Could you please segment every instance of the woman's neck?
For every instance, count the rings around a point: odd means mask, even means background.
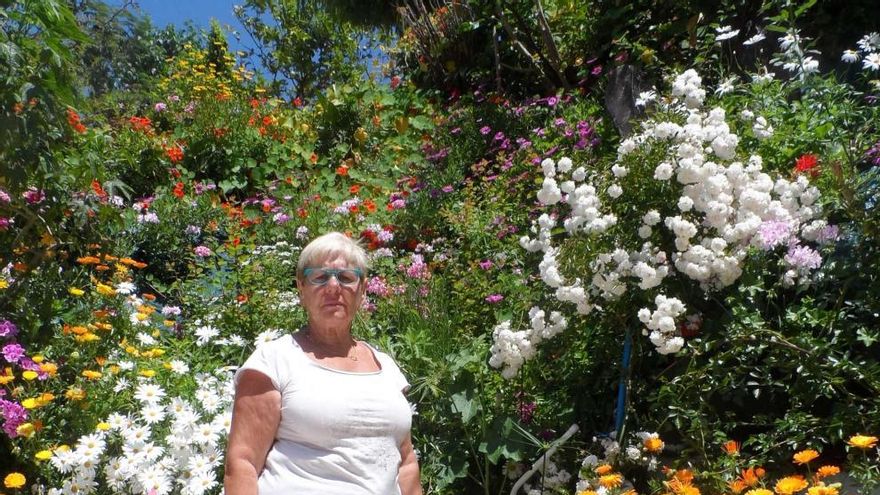
[[[350,326],[342,326],[320,325],[310,322],[303,330],[307,339],[320,346],[330,348],[347,348],[354,344],[354,340],[351,334]]]

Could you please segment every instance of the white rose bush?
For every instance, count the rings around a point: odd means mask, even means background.
[[[746,263],[753,259],[770,266],[779,261],[783,267],[778,279],[784,286],[809,286],[811,273],[821,265],[820,248],[835,241],[838,231],[822,217],[818,191],[805,173],[788,178],[764,170],[762,157],[739,148],[740,140],[721,107],[706,108],[706,92],[696,71],[689,70],[673,78],[670,96],[657,102],[651,117],[643,122],[640,131],[619,143],[617,158],[608,170],[591,169],[564,157],[557,161],[547,158],[541,163],[544,179],[536,199],[548,209],[531,226],[532,235],[521,236],[520,245],[528,251],[543,254],[539,267],[540,278],[557,301],[574,306],[576,313],[600,318],[632,309],[645,335],[659,354],[675,354],[686,346],[680,328],[688,313],[688,300],[677,292],[684,285],[695,285],[703,295],[723,290],[739,281]],[[527,330],[511,330],[511,323],[505,320],[494,329],[491,363],[510,379],[535,352],[537,344],[557,333],[556,326],[565,327],[565,317],[556,313],[554,331],[546,332],[541,320]],[[768,137],[768,121],[747,111],[737,123],[756,140]]]

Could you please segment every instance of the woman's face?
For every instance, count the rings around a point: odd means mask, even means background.
[[[361,305],[366,285],[359,279],[357,285],[345,285],[340,283],[337,277],[330,277],[328,282],[323,285],[314,285],[305,280],[297,279],[297,286],[299,290],[301,302],[309,317],[310,323],[317,325],[342,326],[350,326],[355,314]],[[315,265],[306,268],[322,268],[339,269],[354,268],[340,255],[332,256]]]

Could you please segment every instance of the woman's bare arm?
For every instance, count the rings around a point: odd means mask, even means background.
[[[398,476],[398,481],[401,492],[401,495],[422,495],[418,462],[413,446],[411,436],[409,433],[400,447],[401,459]]]
[[[271,381],[265,374],[252,370],[244,370],[241,375],[236,389],[231,427],[228,444],[224,484],[226,495],[254,495],[258,493],[257,480],[263,468],[267,454],[273,443],[280,421],[281,394],[273,386]]]

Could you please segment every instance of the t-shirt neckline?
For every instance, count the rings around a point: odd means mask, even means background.
[[[292,343],[299,351],[304,359],[310,364],[320,369],[332,372],[350,375],[360,375],[364,376],[377,375],[381,374],[385,370],[382,362],[379,358],[375,349],[369,344],[363,341],[355,341],[365,345],[371,353],[373,357],[379,365],[379,371],[361,372],[341,370],[324,365],[316,361],[307,355],[295,338],[293,334],[289,334]]]

